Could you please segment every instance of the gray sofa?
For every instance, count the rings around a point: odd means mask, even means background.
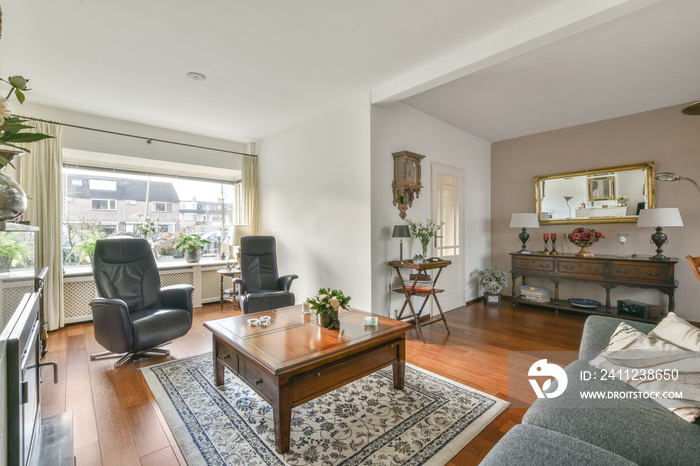
[[[489,466],[516,465],[634,465],[687,465],[700,463],[700,424],[687,422],[651,399],[580,400],[579,390],[594,390],[623,392],[636,390],[621,380],[607,381],[594,380],[580,381],[580,370],[596,371],[587,363],[607,346],[612,334],[622,319],[592,315],[586,321],[579,351],[579,359],[565,368],[568,378],[567,389],[560,397],[549,399],[538,399],[523,416],[523,423],[514,427],[495,445],[481,464]],[[624,320],[633,327],[647,333],[656,325]]]

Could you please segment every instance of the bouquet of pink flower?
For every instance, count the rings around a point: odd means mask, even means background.
[[[578,227],[569,235],[569,240],[577,246],[582,247],[589,247],[600,239],[605,237],[602,233],[590,228]]]

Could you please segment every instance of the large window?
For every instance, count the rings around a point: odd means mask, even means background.
[[[89,265],[95,241],[100,238],[116,235],[144,236],[152,244],[158,260],[174,260],[182,258],[182,253],[174,250],[173,244],[178,234],[187,233],[198,233],[213,243],[204,249],[204,256],[214,257],[217,252],[217,242],[228,240],[232,224],[242,224],[242,189],[239,181],[222,181],[90,167],[66,164],[63,168],[64,183],[63,236],[64,265]]]

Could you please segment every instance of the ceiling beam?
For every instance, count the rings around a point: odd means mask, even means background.
[[[663,0],[569,0],[480,40],[371,90],[371,103],[381,105],[388,105],[473,73],[615,19],[626,15]]]

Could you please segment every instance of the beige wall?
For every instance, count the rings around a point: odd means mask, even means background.
[[[503,270],[510,270],[510,253],[519,249],[518,231],[508,227],[513,212],[535,212],[534,176],[651,161],[656,162],[656,172],[671,171],[700,181],[700,117],[685,116],[680,113],[681,105],[500,142],[492,144],[492,263]],[[668,228],[669,242],[664,248],[666,255],[681,258],[675,270],[679,286],[676,295],[676,313],[687,319],[700,322],[700,304],[696,304],[700,284],[693,274],[685,255],[700,256],[700,194],[692,184],[686,181],[674,183],[656,181],[656,207],[679,207],[685,224],[683,228]],[[649,243],[653,228],[637,228],[635,223],[620,224],[604,224],[593,226],[607,236],[591,248],[595,254],[616,255],[620,247],[616,240],[616,233],[633,232],[625,247],[626,253],[653,254],[656,247]],[[667,306],[665,296],[655,291],[620,287],[612,291],[612,302],[627,298]],[[561,298],[583,297],[604,301],[605,294],[602,288],[587,284],[563,283],[560,288]],[[566,233],[581,225],[568,225],[546,226],[531,232],[530,250],[543,249],[542,232]],[[566,252],[566,247],[558,240],[558,250]],[[541,284],[553,289],[552,283],[544,281]]]

